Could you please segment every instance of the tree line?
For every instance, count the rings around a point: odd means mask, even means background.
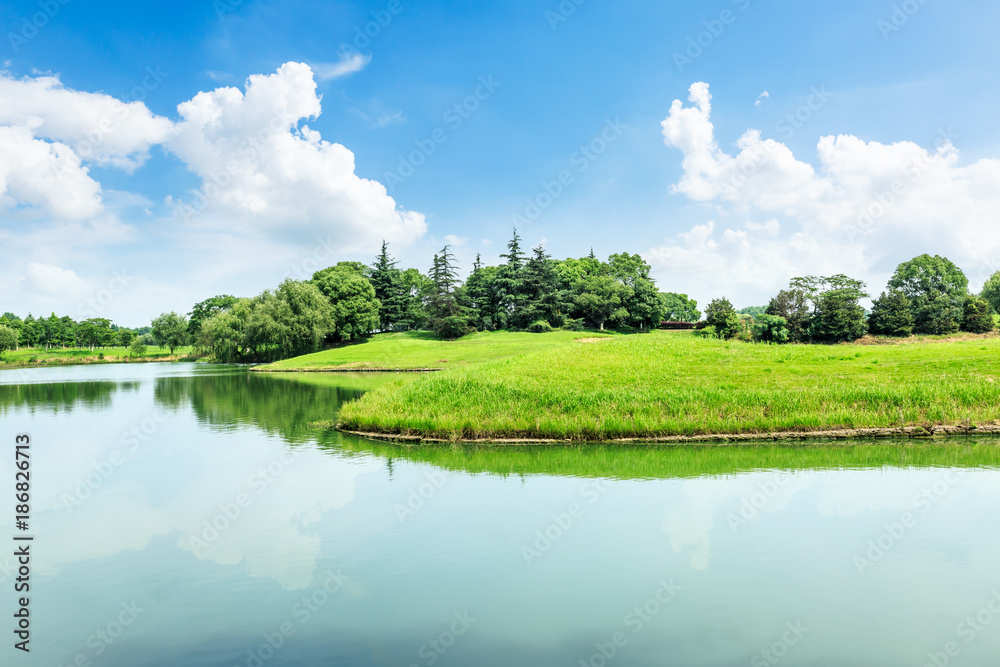
[[[735,338],[776,343],[843,342],[856,340],[869,333],[886,336],[908,336],[914,333],[938,335],[960,332],[985,333],[995,330],[993,313],[1000,312],[1000,270],[992,275],[979,295],[969,293],[967,276],[947,258],[925,254],[899,264],[883,293],[873,300],[871,311],[867,313],[858,301],[869,296],[865,283],[842,274],[828,277],[807,276],[793,279],[787,289],[781,290],[765,308],[744,309],[751,314],[741,318],[727,298],[716,299],[708,306],[702,335],[728,339]]]
[[[29,313],[26,317],[22,318],[11,312],[5,312],[0,318],[0,352],[20,347],[45,348],[87,347],[91,349],[130,345],[139,337],[150,332],[150,328],[131,329],[119,326],[105,318],[91,318],[78,322],[67,316],[59,317],[53,313],[48,317],[35,318]]]
[[[463,282],[449,245],[436,252],[427,272],[399,267],[385,243],[370,265],[345,261],[317,272],[308,281],[285,280],[275,289],[247,299],[223,294],[195,305],[190,314],[165,313],[152,322],[152,334],[161,345],[176,346],[192,343],[222,362],[256,362],[271,361],[316,351],[325,345],[354,340],[375,332],[426,330],[443,339],[454,339],[473,332],[504,329],[542,332],[560,328],[581,330],[588,325],[602,330],[609,325],[647,330],[668,319],[695,323],[700,317],[696,302],[685,295],[659,292],[650,274],[651,267],[638,255],[614,254],[602,262],[592,252],[585,258],[554,260],[540,244],[528,253],[515,229],[498,266],[486,266],[478,255],[471,272]]]

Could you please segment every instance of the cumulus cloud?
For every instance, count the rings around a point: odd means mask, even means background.
[[[202,227],[276,235],[305,241],[332,234],[335,242],[345,250],[368,246],[383,238],[406,245],[425,233],[424,215],[400,209],[381,183],[356,176],[354,154],[344,146],[323,140],[320,133],[301,123],[320,116],[321,101],[311,67],[298,63],[285,63],[275,74],[250,76],[245,91],[230,87],[200,93],[177,108],[181,118],[165,145],[204,181],[188,203],[181,203],[181,213]]]
[[[874,292],[880,290],[896,264],[924,252],[945,254],[965,269],[974,285],[999,268],[989,249],[1000,237],[994,222],[1000,217],[1000,160],[984,159],[966,166],[960,165],[958,150],[945,139],[929,150],[913,142],[885,144],[848,135],[820,137],[817,146],[817,166],[797,159],[788,147],[750,128],[736,141],[736,152],[727,152],[718,143],[711,118],[711,96],[707,83],[695,83],[689,88],[689,106],[676,99],[662,125],[664,142],[683,153],[683,175],[673,190],[693,201],[711,206],[713,222],[703,223],[649,251],[646,256],[672,281],[710,298],[728,290],[731,297],[761,301],[799,274],[848,273],[869,281]]]

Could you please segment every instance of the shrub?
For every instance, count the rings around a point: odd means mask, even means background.
[[[985,333],[993,331],[995,327],[990,305],[987,301],[979,297],[970,296],[965,299],[963,317],[962,330],[973,333]]]
[[[874,334],[892,336],[908,336],[912,334],[915,324],[914,316],[910,299],[901,290],[892,290],[887,293],[883,292],[880,297],[874,300],[872,311],[869,317],[869,330]]]
[[[105,356],[103,352],[99,352],[98,357],[99,360],[104,360]]]
[[[580,331],[584,330],[584,321],[582,318],[578,319],[567,318],[564,323],[562,327],[564,330],[573,331]]]
[[[790,333],[787,327],[787,321],[784,317],[766,314],[761,314],[756,317],[753,326],[753,332],[755,339],[762,342],[775,343],[785,343],[789,341],[790,337]]]
[[[142,357],[146,355],[147,351],[147,345],[142,341],[142,337],[135,339],[128,349],[131,357]]]
[[[696,328],[696,323],[675,321],[663,321],[658,328],[666,330],[692,330]]]
[[[37,363],[39,359],[38,360],[38,356],[34,355],[28,359],[28,363]]]
[[[454,340],[476,331],[470,324],[468,318],[460,316],[451,316],[443,318],[434,321],[434,332],[441,340]]]
[[[695,335],[705,338],[716,338],[718,337],[716,328],[711,325],[707,325],[702,328],[695,331]]]
[[[543,320],[539,320],[531,324],[527,327],[527,331],[531,333],[545,333],[553,331],[552,327],[547,321]]]
[[[716,336],[720,338],[730,339],[737,335],[741,328],[741,323],[739,317],[730,301],[725,298],[720,298],[712,301],[706,309],[706,320],[707,326],[713,327],[716,332]]]

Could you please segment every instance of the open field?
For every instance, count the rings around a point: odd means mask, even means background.
[[[407,332],[376,335],[358,342],[254,368],[260,371],[347,371],[370,370],[435,370],[453,366],[464,366],[492,361],[532,352],[550,350],[569,345],[576,339],[598,337],[595,333],[559,331],[546,334],[535,334],[519,332],[501,332],[473,334],[456,341],[440,341],[428,332]]]
[[[651,335],[614,337],[596,344],[572,343],[466,368],[455,368],[410,382],[389,384],[342,408],[339,425],[345,430],[442,438],[447,440],[525,438],[600,440],[717,434],[761,434],[777,432],[943,425],[1000,424],[1000,338],[986,337],[930,344],[805,346],[769,346],[701,339],[688,333],[655,333]]]
[[[0,355],[0,369],[6,368],[29,367],[46,365],[69,364],[118,363],[130,361],[142,362],[155,361],[174,361],[189,358],[194,354],[194,348],[190,346],[175,348],[174,355],[170,355],[169,349],[156,346],[147,346],[147,353],[142,357],[136,358],[130,357],[128,347],[110,347],[93,350],[86,348],[22,348],[18,350],[7,350]]]

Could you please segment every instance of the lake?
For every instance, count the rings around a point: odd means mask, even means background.
[[[14,545],[14,444],[17,433],[31,435],[31,654],[16,652],[8,629],[1,664],[129,666],[416,665],[636,666],[825,665],[996,665],[1000,660],[1000,458],[996,440],[859,443],[852,445],[661,447],[408,448],[311,430],[308,422],[335,418],[339,406],[396,377],[373,375],[274,375],[200,364],[124,364],[0,371],[1,539]],[[14,613],[16,565],[12,547],[0,551],[3,614]]]

